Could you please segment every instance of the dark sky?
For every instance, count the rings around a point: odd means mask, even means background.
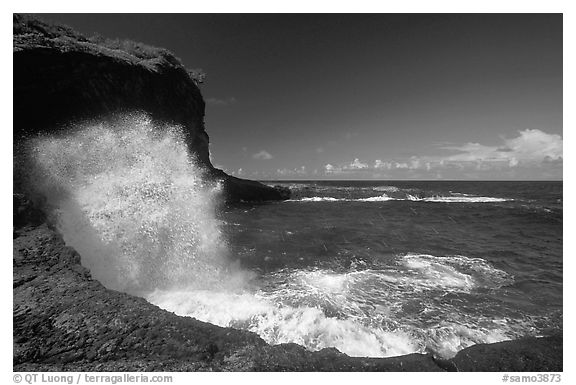
[[[66,24],[87,35],[98,33],[107,37],[126,38],[169,49],[189,68],[202,68],[208,76],[201,90],[207,102],[206,127],[211,139],[213,163],[236,175],[261,179],[562,179],[562,14],[473,14],[467,15],[445,14],[311,14],[282,15],[276,14],[126,14],[118,15],[79,14],[41,15],[44,20]]]

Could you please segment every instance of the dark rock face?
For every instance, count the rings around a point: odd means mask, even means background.
[[[542,338],[526,338],[513,341],[508,341],[492,344],[481,344],[470,347],[460,352],[451,360],[458,371],[506,371],[529,372],[539,372],[543,371],[560,372],[563,370],[562,354],[563,348],[563,339],[561,335]]]
[[[275,187],[270,187],[258,182],[239,178],[227,175],[222,170],[216,169],[211,170],[211,178],[221,180],[223,184],[224,195],[227,197],[227,201],[233,203],[244,201],[250,202],[276,200],[284,200],[290,198],[290,192],[287,188]]]
[[[101,119],[112,118],[119,113],[142,111],[150,115],[153,119],[183,126],[190,152],[211,177],[221,179],[229,201],[257,201],[282,199],[282,195],[275,190],[259,183],[240,180],[213,168],[209,158],[209,139],[204,127],[205,104],[197,84],[198,80],[193,78],[179,60],[166,50],[132,42],[109,42],[90,39],[64,27],[52,26],[27,16],[14,15],[14,141],[16,154],[20,144],[28,138],[39,133],[65,133],[73,122],[96,118]]]

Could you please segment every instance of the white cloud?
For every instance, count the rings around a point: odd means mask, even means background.
[[[421,166],[421,162],[419,158],[415,157],[411,157],[411,160],[409,166],[410,169],[419,169]]]
[[[466,179],[506,179],[554,179],[562,177],[563,152],[562,148],[563,142],[561,135],[549,134],[537,129],[527,129],[518,132],[517,136],[513,138],[501,138],[497,145],[487,145],[480,143],[474,143],[454,144],[450,146],[443,145],[440,149],[449,150],[443,155],[437,155],[431,156],[425,155],[397,158],[380,159],[364,162],[357,158],[348,163],[330,163],[325,165],[323,171],[328,174],[350,177],[408,178],[432,179],[439,178]]]
[[[409,167],[410,166],[406,163],[405,162],[401,163],[396,162],[394,165],[395,168],[400,169],[408,169]]]
[[[341,171],[341,168],[333,166],[332,164],[326,164],[324,167],[325,171],[328,173]]]
[[[377,169],[382,169],[391,170],[393,167],[393,163],[387,161],[385,162],[379,159],[376,159],[374,163],[374,168]]]
[[[443,147],[446,149],[457,151],[461,153],[446,157],[446,160],[456,162],[491,162],[507,164],[511,167],[515,167],[521,165],[539,164],[547,160],[558,160],[562,158],[563,152],[562,147],[563,141],[560,135],[553,134],[549,134],[537,129],[526,129],[519,132],[519,136],[511,139],[503,139],[502,146],[489,146],[476,143],[469,143],[458,146]]]
[[[353,170],[361,169],[365,169],[369,168],[368,164],[360,162],[361,161],[357,158],[355,158],[354,161],[344,167],[344,169]]]
[[[542,131],[535,129],[529,129],[519,132],[521,136],[506,141],[507,146],[515,153],[517,158],[523,159],[534,160],[540,162],[546,159],[558,160],[563,157],[563,141],[560,135],[552,134],[548,134]]]
[[[280,176],[291,176],[306,175],[308,174],[307,170],[305,166],[302,166],[298,168],[290,169],[284,168],[276,170],[276,174]]]
[[[268,152],[264,150],[261,150],[260,152],[253,154],[252,158],[253,157],[255,159],[264,160],[268,160],[273,158],[273,156]]]

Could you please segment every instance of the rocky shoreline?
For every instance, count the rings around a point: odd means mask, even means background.
[[[42,210],[30,201],[24,192],[15,165],[13,211],[13,371],[562,371],[562,335],[473,346],[463,350],[450,360],[437,359],[431,354],[417,354],[388,358],[351,358],[333,348],[312,352],[296,344],[269,345],[254,333],[216,326],[190,318],[176,316],[137,297],[107,289],[91,277],[76,251],[65,245],[61,236],[50,224]],[[185,128],[189,149],[210,179],[222,182],[227,202],[287,199],[288,192],[255,182],[232,177],[213,167],[209,159],[208,136],[204,129],[204,103],[194,71],[187,71],[175,56],[166,51],[132,42],[95,41],[64,27],[47,25],[31,17],[14,15],[14,152],[17,165],[20,147],[29,138],[42,133],[60,134],[70,128],[70,122],[127,111],[144,111],[155,119],[168,120]]]

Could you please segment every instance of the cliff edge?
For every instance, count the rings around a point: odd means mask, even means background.
[[[213,167],[209,154],[209,139],[204,126],[205,104],[198,86],[204,76],[199,70],[187,70],[173,54],[166,50],[126,40],[115,40],[100,38],[88,38],[66,27],[50,25],[30,16],[14,14],[13,19],[14,106],[14,122],[13,133],[15,154],[19,153],[17,147],[29,138],[42,133],[59,134],[71,129],[73,123],[94,118],[105,119],[119,113],[134,112],[146,112],[152,119],[183,126],[189,151],[204,170],[207,178],[222,181],[226,201],[257,201],[287,199],[286,194],[257,182],[232,177]]]

